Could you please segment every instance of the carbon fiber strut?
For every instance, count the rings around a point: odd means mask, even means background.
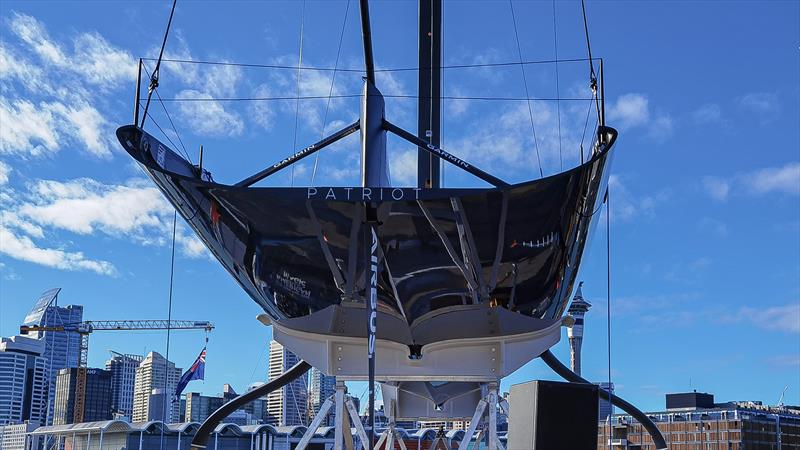
[[[629,414],[643,425],[652,438],[657,450],[663,450],[667,449],[667,445],[663,436],[658,428],[649,417],[633,405],[618,396],[608,394],[610,393],[602,388],[598,390],[599,395],[603,400],[610,401],[613,405],[617,406]],[[591,383],[573,372],[565,366],[547,349],[540,357],[553,371],[566,380],[575,383]]]
[[[269,382],[253,390],[239,396],[224,404],[210,415],[202,424],[195,435],[191,443],[190,450],[200,450],[206,448],[210,435],[223,420],[235,411],[250,402],[266,395],[283,387],[306,373],[311,367],[307,362],[300,360],[299,362],[283,374]]]

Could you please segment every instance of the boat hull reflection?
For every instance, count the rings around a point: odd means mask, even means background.
[[[438,379],[467,370],[475,380],[502,376],[523,364],[559,340],[558,327],[572,289],[590,231],[597,218],[607,180],[610,155],[617,132],[604,126],[598,131],[603,138],[590,161],[568,171],[542,179],[501,188],[449,189],[330,187],[286,188],[238,187],[219,184],[150,135],[133,125],[116,131],[122,146],[139,162],[204,243],[276,326],[276,337],[310,363],[334,375],[359,377],[366,358],[344,370],[331,346],[346,342],[345,348],[365,346],[366,328],[363,303],[364,269],[361,236],[364,202],[375,204],[379,218],[378,347],[385,346],[383,373],[379,359],[379,376],[403,375],[405,379]],[[514,350],[521,356],[503,355],[507,363],[482,363],[474,370],[459,366],[451,371],[427,356],[471,343],[488,348],[528,339],[540,342]],[[323,342],[328,350],[313,349]]]

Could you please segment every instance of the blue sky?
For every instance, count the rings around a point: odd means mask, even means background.
[[[637,2],[589,1],[588,6],[593,52],[605,58],[607,123],[621,131],[612,177],[612,373],[619,394],[646,409],[664,408],[663,393],[691,389],[715,393],[719,401],[752,399],[774,404],[787,384],[787,403],[800,404],[800,33],[798,2]],[[5,2],[0,9],[0,335],[12,335],[38,295],[50,287],[62,287],[61,302],[84,304],[86,319],[165,318],[170,258],[171,208],[115,141],[114,129],[131,121],[137,57],[156,56],[169,10],[169,2]],[[166,53],[171,58],[297,65],[302,16],[304,66],[333,67],[347,2],[297,2],[286,2],[179,2]],[[204,165],[222,182],[234,182],[279,159],[357,117],[357,99],[332,99],[325,117],[326,100],[255,102],[165,103],[189,155],[196,160],[200,143],[206,148]],[[185,225],[179,222],[173,318],[214,321],[205,380],[188,388],[216,394],[226,382],[240,388],[265,378],[268,330],[253,320],[259,309],[207,253]],[[526,103],[449,100],[444,102],[442,147],[512,182],[538,177],[539,169]],[[508,2],[444,2],[445,64],[519,61]],[[159,91],[164,100],[180,98],[296,96],[297,71],[164,64]],[[583,375],[596,381],[607,379],[605,225],[599,226],[579,275],[593,308],[587,316]],[[544,174],[576,165],[587,104],[579,100],[560,103],[561,135],[555,102],[534,101],[532,109]],[[371,7],[378,68],[416,66],[416,7],[414,1],[373,2]],[[445,96],[525,96],[519,65],[503,68],[448,70],[443,74]],[[524,60],[552,59],[555,55],[552,2],[514,2]],[[358,185],[357,138],[321,151],[314,184]],[[122,352],[164,351],[164,333],[97,333],[91,337],[90,365],[100,367],[111,349]],[[556,8],[559,58],[585,57],[579,2],[558,2]],[[345,25],[339,68],[362,68],[357,2],[352,2]],[[414,148],[389,138],[394,184],[414,185]],[[557,69],[561,97],[586,96],[586,63],[563,63]],[[532,98],[556,97],[554,65],[528,65],[525,72]],[[203,343],[202,332],[174,332],[170,358],[188,368]],[[415,72],[382,72],[377,83],[386,94],[415,94]],[[415,100],[388,98],[387,117],[410,130],[416,129]],[[329,95],[330,72],[301,72],[300,95]],[[310,185],[313,160],[270,179],[274,185]],[[359,73],[337,72],[333,93],[341,96],[360,92]],[[505,380],[503,386],[533,378],[554,378],[540,362],[533,362]],[[448,167],[443,178],[447,186],[477,186],[475,180]],[[150,107],[155,119],[177,143],[159,103]],[[566,335],[554,350],[566,362]]]

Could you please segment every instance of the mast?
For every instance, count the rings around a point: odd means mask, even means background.
[[[419,0],[419,30],[418,43],[419,47],[418,76],[418,137],[437,147],[441,145],[441,36],[442,0]],[[440,188],[440,158],[432,154],[422,147],[418,147],[418,188]]]
[[[362,186],[366,192],[369,188],[379,188],[389,186],[388,163],[386,155],[385,105],[382,95],[375,85],[375,75],[368,0],[360,0],[360,10],[366,73],[360,113],[360,127],[362,151]],[[378,223],[376,205],[370,201],[364,201],[364,222],[362,228],[362,241],[364,256],[363,262],[364,272],[364,299],[366,308],[368,363],[368,423],[367,442],[363,443],[366,450],[372,450],[375,433],[375,393],[377,320],[378,238],[376,230]]]

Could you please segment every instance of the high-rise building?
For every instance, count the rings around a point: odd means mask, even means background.
[[[165,422],[175,422],[179,420],[180,414],[180,402],[172,402],[171,396],[175,392],[177,383],[182,373],[181,368],[176,368],[174,363],[166,360],[162,355],[156,352],[150,352],[142,361],[136,371],[133,402],[132,422],[141,422],[155,420],[161,420]],[[151,402],[160,404],[159,408],[151,407]],[[168,401],[170,406],[165,406]]]
[[[53,424],[60,425],[75,423],[76,416],[81,417],[80,422],[91,422],[108,420],[112,419],[112,392],[111,388],[112,382],[112,373],[106,370],[90,368],[69,368],[60,370],[57,377]],[[83,407],[82,414],[76,414],[76,399],[78,387],[78,371],[85,371],[85,379]]]
[[[612,403],[608,401],[601,398],[599,399],[598,412],[598,420],[603,421],[607,420],[608,417],[614,415],[614,408]],[[607,382],[594,383],[602,389],[608,392],[613,396],[614,392],[614,384]]]
[[[313,420],[327,398],[331,396],[335,393],[336,377],[327,375],[315,368],[311,368],[310,387],[308,395],[309,401],[309,420]],[[324,425],[332,426],[335,418],[334,408],[332,408],[323,424]]]
[[[36,339],[20,336],[14,336],[9,338],[0,338],[0,425],[20,424],[25,421],[40,424],[46,420],[47,398],[47,362],[41,355],[45,348],[44,342]]]
[[[106,362],[105,369],[111,372],[112,413],[114,417],[131,419],[133,408],[133,401],[136,371],[145,356],[124,354],[113,352],[114,356]]]
[[[264,396],[249,403],[242,408],[254,418],[254,419],[263,424],[268,423],[275,423],[275,421],[271,419],[268,410],[267,397]],[[250,385],[247,390],[248,393],[264,384],[265,383],[259,382]]]
[[[307,376],[302,376],[278,390],[274,391],[268,395],[267,400],[268,413],[273,423],[281,426],[290,425],[308,425],[307,416]],[[270,343],[268,377],[270,381],[278,377],[298,362],[300,358],[273,339]]]
[[[56,381],[57,374],[61,369],[79,366],[81,336],[75,332],[53,331],[37,331],[29,334],[30,337],[44,341],[45,345],[42,355],[46,361],[48,374],[47,379],[48,383],[46,425],[52,424],[54,408]],[[26,317],[23,324],[28,326],[32,325],[54,327],[80,323],[83,319],[83,307],[79,305],[58,306],[58,296],[61,289],[55,288],[44,292],[39,298],[31,311]]]
[[[217,409],[222,406],[225,401],[223,397],[204,396],[195,392],[186,394],[185,419],[186,422],[202,422],[212,413]]]
[[[570,346],[571,360],[571,367],[572,371],[579,375],[581,374],[581,351],[584,327],[584,316],[591,306],[591,304],[585,301],[582,294],[582,288],[583,282],[580,282],[567,313],[574,318],[574,324],[568,328],[568,337]]]

